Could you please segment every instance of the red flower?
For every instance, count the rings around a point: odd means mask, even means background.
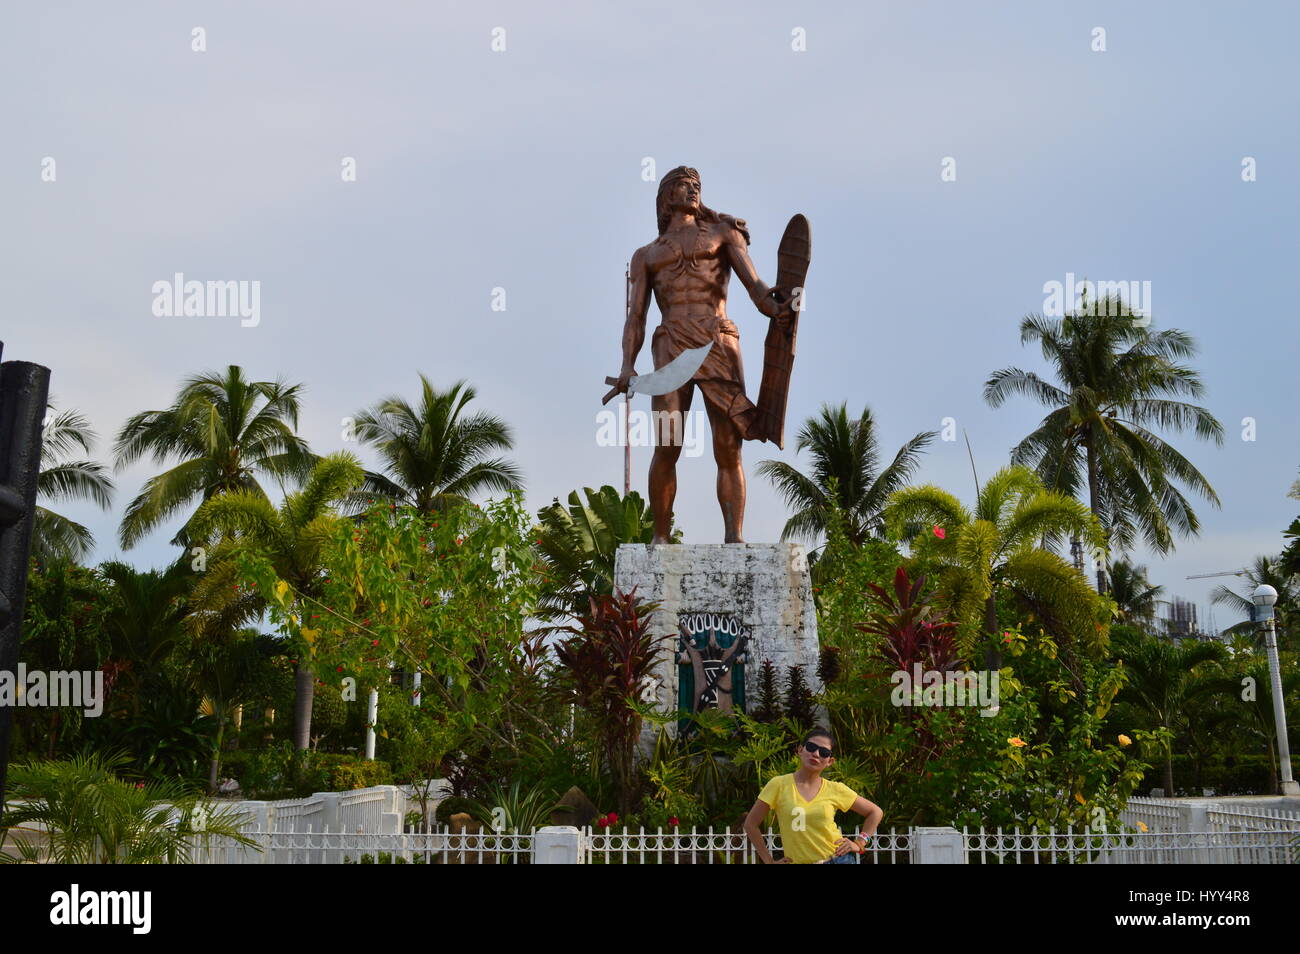
[[[673,816],[668,819],[668,825],[675,827],[679,825],[679,819],[675,816]]]
[[[617,824],[619,819],[616,813],[612,812],[607,815],[610,824]]]
[[[372,646],[378,646],[380,640],[376,639],[372,641]]]
[[[598,827],[604,828],[609,825],[609,821],[605,816],[601,816],[601,817],[597,819],[597,823]]]
[[[341,665],[337,667],[337,672],[341,672],[340,673],[344,671],[343,667]]]
[[[934,535],[943,540],[946,536],[944,529],[938,525],[934,525],[933,530]]]
[[[141,781],[142,782],[137,782],[135,787],[138,789],[142,789],[145,787],[145,783]]]

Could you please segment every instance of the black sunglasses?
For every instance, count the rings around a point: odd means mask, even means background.
[[[832,750],[818,745],[810,741],[804,743],[804,749],[810,753],[815,753],[819,755],[823,758],[828,758],[832,756]]]

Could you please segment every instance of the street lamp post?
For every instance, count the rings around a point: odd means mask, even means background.
[[[1266,647],[1268,655],[1275,725],[1277,735],[1281,778],[1281,794],[1286,795],[1300,795],[1300,785],[1293,779],[1288,739],[1273,610],[1278,594],[1275,588],[1266,584],[1261,584],[1252,592],[1252,600],[1260,612],[1255,615],[1264,617],[1266,625]]]

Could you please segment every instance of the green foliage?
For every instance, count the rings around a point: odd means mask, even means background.
[[[480,807],[477,800],[458,796],[453,796],[439,800],[436,811],[436,823],[440,826],[447,826],[453,814],[467,814],[473,817]]]
[[[394,783],[394,774],[388,763],[380,760],[366,760],[353,754],[295,751],[292,745],[286,741],[276,745],[261,749],[232,753],[226,757],[226,769],[239,783],[243,797],[268,800],[305,797],[318,792],[346,791]]]
[[[1178,451],[1154,433],[1154,429],[1192,430],[1197,437],[1223,443],[1223,427],[1207,409],[1179,398],[1199,399],[1205,391],[1197,371],[1178,362],[1197,353],[1192,336],[1176,329],[1154,332],[1118,298],[1103,298],[1059,319],[1029,314],[1021,323],[1021,343],[1039,342],[1044,358],[1052,365],[1059,383],[1052,383],[1033,373],[1010,367],[993,373],[984,386],[985,400],[996,409],[1012,396],[1028,396],[1051,409],[1038,426],[1012,452],[1013,463],[1034,466],[1048,489],[1082,499],[1085,492],[1110,541],[1120,550],[1132,550],[1139,536],[1158,554],[1172,549],[1174,534],[1195,535],[1200,521],[1176,484],[1180,482],[1218,507],[1219,499],[1205,477]]]
[[[1172,764],[1177,796],[1201,797],[1206,789],[1210,789],[1217,795],[1271,795],[1276,793],[1274,760],[1265,755],[1248,755],[1221,757],[1201,761],[1189,754],[1174,754]],[[1163,765],[1156,765],[1148,770],[1138,788],[1138,793],[1145,793],[1155,788],[1164,788]]]
[[[312,760],[314,770],[325,778],[323,791],[346,791],[393,784],[393,775],[389,764],[378,760],[366,760],[356,756],[332,754],[317,754]]]
[[[172,405],[164,409],[141,412],[129,419],[120,431],[115,444],[116,463],[120,469],[149,454],[158,464],[175,457],[180,461],[169,470],[148,479],[139,495],[128,504],[118,534],[125,550],[197,499],[199,503],[224,492],[242,491],[266,497],[255,474],[280,480],[305,478],[314,462],[305,442],[294,433],[300,408],[301,385],[249,381],[240,367],[230,365],[223,374],[207,373],[186,380]],[[173,542],[189,545],[189,525],[179,531]]]
[[[487,828],[497,832],[527,832],[550,824],[551,816],[558,806],[555,792],[544,785],[525,787],[518,779],[508,786],[494,785],[474,803],[473,816]]]
[[[728,715],[717,710],[703,710],[697,714],[665,713],[649,716],[658,726],[654,750],[646,764],[647,789],[639,814],[646,825],[667,827],[674,816],[683,827],[699,824],[731,825],[742,819],[752,805],[763,784],[772,776],[794,770],[794,742],[802,730],[789,719],[763,724],[743,714]],[[678,721],[679,716],[687,718],[691,726],[686,739],[668,734],[667,726]]]
[[[979,490],[974,511],[969,511],[952,495],[933,484],[905,489],[893,495],[885,513],[891,532],[907,540],[921,567],[935,567],[944,598],[959,626],[959,650],[962,658],[972,658],[979,642],[997,638],[997,599],[1013,598],[1074,645],[1096,657],[1104,651],[1109,608],[1072,566],[1039,543],[1077,535],[1097,548],[1104,548],[1105,536],[1099,521],[1081,503],[1065,495],[1045,490],[1040,479],[1026,467],[1012,466],[998,471]]]
[[[421,373],[420,402],[415,406],[399,396],[391,396],[354,416],[357,439],[375,448],[384,464],[384,474],[367,473],[365,486],[349,498],[348,513],[362,513],[377,501],[397,506],[408,505],[418,512],[435,513],[470,505],[471,498],[483,492],[522,492],[522,476],[516,465],[504,458],[488,456],[495,451],[513,447],[513,431],[499,416],[478,412],[466,415],[466,406],[478,396],[475,388],[461,380],[446,390],[439,390]]]
[[[840,650],[842,667],[850,670],[861,662],[860,653],[870,651],[855,628],[869,613],[869,585],[889,583],[902,559],[894,543],[872,538],[855,545],[848,536],[845,516],[832,495],[827,521],[827,543],[820,556],[810,567],[818,614],[818,632],[820,644]],[[836,486],[835,478],[830,478],[831,488]]]
[[[111,692],[124,662],[113,661],[106,621],[114,606],[113,585],[96,571],[60,558],[43,563],[33,559],[27,581],[25,616],[19,659],[30,669],[49,671],[72,670],[88,671],[105,670],[105,692]],[[17,757],[29,752],[53,757],[62,753],[65,746],[78,745],[86,726],[81,708],[15,707],[11,713],[13,731],[12,754]]]
[[[41,461],[37,482],[38,504],[34,514],[31,555],[42,563],[83,560],[93,549],[96,541],[88,528],[42,505],[46,502],[89,500],[104,510],[109,510],[114,486],[106,466],[99,461],[76,458],[91,452],[96,436],[87,419],[76,410],[66,409],[50,416],[42,431]]]
[[[354,679],[359,693],[388,681],[390,660],[409,672],[423,673],[424,707],[455,725],[463,737],[476,730],[498,733],[495,727],[512,714],[528,720],[512,696],[531,641],[523,628],[536,604],[538,589],[527,517],[518,493],[482,508],[465,505],[434,513],[382,506],[367,513],[356,525],[339,522],[320,549],[322,576],[316,594],[292,586],[262,553],[239,554],[242,578],[268,596],[272,618],[323,681],[337,689],[345,678]]]
[[[786,523],[781,539],[813,539],[827,530],[835,512],[839,512],[847,539],[857,546],[882,533],[881,512],[891,494],[905,486],[919,464],[921,451],[937,436],[935,431],[919,433],[901,447],[890,463],[882,467],[875,420],[869,408],[865,408],[859,418],[850,422],[845,403],[836,408],[824,403],[817,417],[806,420],[797,437],[795,452],[810,451],[813,469],[809,476],[783,461],[761,461],[756,473],[771,480],[793,514]]]
[[[612,595],[615,556],[618,546],[625,543],[650,543],[654,533],[653,515],[643,499],[635,491],[625,497],[607,484],[596,491],[591,488],[582,488],[587,501],[582,501],[576,491],[569,493],[567,509],[557,500],[539,511],[538,547],[545,565],[543,579],[544,585],[538,611],[539,617],[550,621],[581,617],[592,596]],[[681,542],[681,530],[673,530],[672,543]]]
[[[770,659],[763,659],[758,673],[755,703],[751,716],[756,722],[765,723],[775,722],[783,717],[783,710],[778,683],[778,674],[775,666]]]
[[[5,807],[6,826],[0,834],[0,862],[79,864],[188,864],[204,836],[224,836],[246,846],[255,846],[254,840],[239,834],[240,822],[228,808],[212,807],[181,783],[168,781],[134,782],[119,777],[117,773],[128,764],[125,756],[94,753],[64,762],[24,762],[9,768],[8,796],[23,803]],[[28,838],[36,825],[44,828],[44,838]]]
[[[815,702],[811,689],[808,685],[802,664],[787,667],[785,684],[784,709],[785,717],[802,731],[810,730],[816,721]]]

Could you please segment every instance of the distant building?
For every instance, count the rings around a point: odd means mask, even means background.
[[[1209,633],[1202,630],[1198,621],[1198,611],[1195,603],[1175,596],[1172,600],[1157,600],[1157,614],[1155,632],[1159,635],[1178,641],[1185,639],[1207,640],[1220,638],[1217,634]]]

